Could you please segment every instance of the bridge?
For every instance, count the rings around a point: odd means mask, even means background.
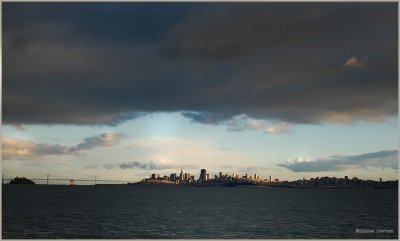
[[[98,179],[96,175],[94,178],[85,179],[79,178],[50,178],[50,175],[45,175],[45,176],[33,178],[25,177],[24,175],[24,178],[31,180],[37,184],[54,185],[77,185],[75,184],[84,185],[109,184],[124,184],[136,182],[132,180],[120,180],[102,179]],[[10,177],[2,175],[2,184],[8,184],[14,177]]]

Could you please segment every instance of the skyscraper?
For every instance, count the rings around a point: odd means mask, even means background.
[[[183,179],[183,170],[181,168],[180,177],[179,175],[179,180],[182,181]]]
[[[206,169],[201,169],[200,178],[200,180],[204,182],[205,181],[207,180],[207,176]]]
[[[183,176],[183,180],[185,180],[186,181],[190,179],[190,173],[184,173]]]

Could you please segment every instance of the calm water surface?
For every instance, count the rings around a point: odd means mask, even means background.
[[[192,187],[145,187],[125,185],[107,186],[76,186],[2,185],[2,238],[55,238],[138,239],[169,239],[173,238],[226,239],[255,238],[259,239],[296,238],[375,238],[398,238],[398,190],[365,190],[258,188]],[[381,229],[392,230],[393,234],[357,234],[356,229]]]

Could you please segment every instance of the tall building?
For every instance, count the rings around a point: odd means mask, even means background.
[[[269,176],[269,181],[272,182],[273,178],[272,176]]]
[[[201,169],[200,178],[201,182],[202,180],[203,182],[207,180],[207,174],[206,169]]]
[[[179,180],[182,181],[183,179],[183,170],[181,168],[180,177],[179,175]]]
[[[222,172],[219,172],[219,179],[222,179]]]
[[[190,178],[190,173],[184,173],[183,176],[183,180],[189,180]]]
[[[156,174],[151,174],[151,179],[155,179],[154,180],[156,179]]]
[[[210,178],[208,172],[206,175],[206,180],[209,180]]]
[[[171,181],[175,181],[176,179],[176,173],[172,173],[174,174],[170,174],[170,179]]]

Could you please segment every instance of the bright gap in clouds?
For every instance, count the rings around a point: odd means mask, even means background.
[[[267,121],[251,119],[245,116],[219,124],[210,124],[194,123],[177,112],[175,113],[157,113],[139,118],[113,128],[76,126],[39,126],[31,125],[25,126],[26,130],[18,130],[11,126],[5,126],[3,141],[3,159],[17,153],[25,157],[25,161],[5,160],[3,164],[4,172],[24,170],[29,166],[30,172],[34,170],[44,175],[48,172],[62,174],[70,168],[72,173],[76,173],[83,177],[97,173],[110,178],[124,177],[129,178],[136,177],[140,179],[155,171],[163,175],[180,171],[179,166],[195,175],[202,167],[214,173],[221,171],[241,173],[256,172],[264,176],[271,175],[289,179],[313,173],[296,173],[280,165],[287,160],[301,156],[305,156],[314,159],[340,154],[349,156],[381,150],[387,150],[396,147],[395,119],[378,124],[358,123],[350,125],[291,125],[291,131],[280,134],[271,134],[264,131]],[[10,145],[4,145],[4,141],[8,142],[16,139],[30,145],[18,150],[10,149]],[[360,169],[359,173],[353,170],[354,175],[375,176],[376,172]],[[30,162],[26,157],[32,156],[32,152],[43,155],[40,160]],[[110,133],[124,133],[122,134],[102,134],[106,129]],[[331,175],[342,175],[343,171],[331,173]],[[229,130],[234,126],[241,127],[236,130]],[[30,138],[24,138],[16,134],[22,134]],[[80,149],[81,153],[70,151]],[[387,174],[393,177],[393,172]]]

